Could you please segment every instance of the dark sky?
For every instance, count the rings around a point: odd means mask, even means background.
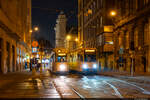
[[[54,44],[55,38],[54,25],[55,27],[57,17],[61,10],[63,10],[69,19],[68,19],[67,23],[69,23],[66,25],[71,26],[77,26],[77,11],[78,7],[77,6],[77,1],[79,0],[32,0],[32,26],[35,27],[33,26],[38,26],[40,30],[38,36],[42,37],[47,40],[51,40],[49,41],[51,42],[53,46]]]

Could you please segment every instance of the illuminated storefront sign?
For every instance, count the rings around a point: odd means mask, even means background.
[[[58,56],[66,56],[66,54],[64,53],[59,53]]]
[[[85,52],[95,52],[95,50],[85,50]]]
[[[104,26],[104,32],[113,32],[113,26]]]

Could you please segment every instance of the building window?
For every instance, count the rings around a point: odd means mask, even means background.
[[[149,24],[145,24],[144,27],[144,45],[148,45],[149,41],[149,35],[148,37],[149,31]]]
[[[150,1],[148,0],[144,0],[144,5],[147,5]]]
[[[125,48],[128,49],[129,49],[129,32],[126,32],[125,39],[125,44],[126,42]]]
[[[121,34],[119,36],[119,46],[122,46],[122,41],[123,43],[122,39],[123,41]]]
[[[138,0],[135,0],[135,9],[138,10]]]
[[[134,43],[135,48],[138,47],[138,29],[136,27],[134,30],[134,42],[135,44]]]

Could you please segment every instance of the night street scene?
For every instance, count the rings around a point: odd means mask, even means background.
[[[103,99],[134,100],[150,100],[150,0],[0,0],[0,99],[63,99],[70,99],[81,100],[95,99],[97,100]]]

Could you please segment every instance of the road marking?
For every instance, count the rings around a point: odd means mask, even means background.
[[[107,84],[114,89],[115,92],[117,96],[119,96],[120,98],[124,98],[123,97],[120,93],[116,87],[109,83],[105,81],[102,81]]]
[[[138,88],[144,92],[141,93],[146,94],[150,94],[150,92],[141,87],[138,86],[134,84],[132,84],[128,82],[116,79],[118,80],[118,81],[129,84],[129,85],[136,86],[134,87]]]

